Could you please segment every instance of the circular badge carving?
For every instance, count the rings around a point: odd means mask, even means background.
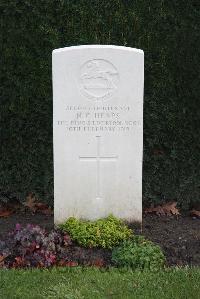
[[[90,60],[83,64],[80,70],[80,89],[82,94],[88,98],[94,100],[102,100],[110,98],[114,93],[117,89],[119,81],[119,75],[117,70],[113,64],[106,60],[100,59],[94,59]]]

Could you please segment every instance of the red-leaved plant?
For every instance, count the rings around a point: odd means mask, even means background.
[[[0,242],[0,267],[15,267],[13,268],[22,267],[47,267],[59,264],[61,258],[65,264],[69,263],[73,261],[67,259],[65,255],[65,248],[71,244],[71,239],[69,235],[58,230],[53,230],[49,232],[46,231],[37,225],[32,225],[30,224],[23,228],[20,224],[17,224],[15,230],[9,234],[5,240]]]

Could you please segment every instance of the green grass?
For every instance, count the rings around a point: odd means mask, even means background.
[[[12,299],[16,298],[23,299],[57,298],[55,299],[103,298],[117,298],[122,299],[131,298],[135,299],[139,298],[144,299],[162,299],[166,298],[175,299],[177,298],[184,299],[200,298],[200,268],[195,268],[191,269],[187,268],[178,269],[178,268],[162,271],[155,273],[148,271],[144,272],[125,270],[112,269],[108,270],[100,270],[92,268],[53,268],[49,270],[41,270],[37,269],[29,270],[0,270],[0,299]]]

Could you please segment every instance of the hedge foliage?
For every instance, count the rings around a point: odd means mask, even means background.
[[[0,117],[1,141],[0,184],[1,199],[11,193],[22,198],[30,191],[51,203],[53,197],[52,119],[51,53],[53,49],[67,46],[85,44],[112,44],[128,46],[143,49],[145,53],[144,139],[144,160],[143,185],[144,203],[161,202],[166,199],[176,199],[184,207],[199,199],[199,163],[200,159],[199,126],[199,118],[198,111],[200,91],[199,77],[200,11],[198,1],[188,0],[167,1],[131,0],[76,0],[26,0],[22,1],[10,0],[1,0],[0,4],[1,24],[0,89],[1,113]]]

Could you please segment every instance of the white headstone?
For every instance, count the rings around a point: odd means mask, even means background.
[[[143,92],[144,70],[144,56],[142,50],[119,46],[87,45],[57,49],[53,51],[53,93],[54,147],[54,203],[55,223],[61,223],[71,216],[84,219],[95,219],[104,217],[110,214],[129,221],[142,221],[142,163],[143,141]]]

